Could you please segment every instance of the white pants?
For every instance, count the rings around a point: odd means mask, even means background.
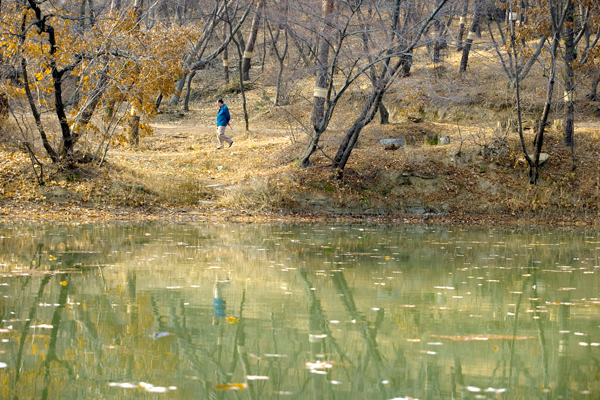
[[[217,137],[219,141],[220,147],[221,145],[222,147],[225,142],[229,144],[234,142],[233,141],[232,139],[225,135],[225,132],[226,126],[218,126],[217,129]]]

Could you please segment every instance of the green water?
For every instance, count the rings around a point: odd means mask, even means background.
[[[600,399],[600,236],[595,233],[471,230],[420,227],[293,225],[122,225],[57,226],[0,225],[0,398],[25,399],[346,399]]]

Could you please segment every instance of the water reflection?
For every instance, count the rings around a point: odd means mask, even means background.
[[[599,397],[600,312],[598,238],[595,233],[480,231],[379,226],[199,225],[141,225],[30,226],[26,225],[0,226],[0,373],[2,398],[80,399],[85,398],[330,399],[587,399]]]

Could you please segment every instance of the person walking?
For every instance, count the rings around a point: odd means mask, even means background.
[[[229,145],[226,147],[231,147],[234,141],[229,137],[225,135],[225,130],[227,126],[230,126],[230,114],[228,108],[224,103],[222,99],[219,99],[217,102],[219,109],[217,116],[217,137],[219,141],[219,145],[216,149],[218,150],[223,148],[225,143]]]

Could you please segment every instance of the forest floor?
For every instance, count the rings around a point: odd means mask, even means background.
[[[250,109],[249,132],[243,128],[241,95],[218,93],[204,94],[191,103],[189,113],[166,109],[151,121],[154,133],[142,138],[138,148],[115,146],[110,149],[102,166],[97,163],[78,164],[75,169],[62,170],[44,159],[44,185],[38,185],[28,153],[11,139],[0,140],[0,222],[29,221],[49,221],[78,223],[123,220],[148,221],[354,221],[502,226],[600,227],[600,114],[597,103],[579,99],[575,141],[575,163],[556,126],[548,126],[543,152],[550,155],[542,167],[539,181],[535,186],[529,183],[527,165],[519,161],[523,154],[517,132],[503,126],[514,105],[513,94],[491,88],[482,93],[480,76],[469,82],[461,81],[469,90],[461,89],[461,96],[446,102],[421,93],[420,107],[409,106],[401,88],[384,98],[391,113],[391,123],[383,126],[376,120],[364,129],[341,179],[335,177],[330,165],[341,137],[359,110],[359,102],[348,101],[336,114],[308,168],[298,168],[297,161],[309,137],[296,123],[297,115],[310,116],[310,105],[269,106],[274,88],[255,88],[247,93]],[[217,97],[223,97],[231,110],[233,128],[227,130],[234,140],[232,148],[216,150],[215,120]],[[406,147],[395,150],[385,150],[378,141],[388,138],[405,138]],[[449,136],[450,144],[426,145],[425,138]],[[526,129],[526,144],[532,149],[533,130]],[[539,105],[532,105],[530,115],[535,115]],[[86,151],[96,152],[90,144]],[[557,119],[561,108],[556,107]]]

